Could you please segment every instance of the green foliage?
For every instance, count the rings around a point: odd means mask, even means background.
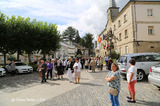
[[[80,44],[81,38],[79,35],[79,31],[77,30],[75,38],[75,43]]]
[[[87,48],[89,48],[89,55],[93,54],[92,51],[92,50],[94,46],[93,41],[94,37],[93,39],[93,34],[89,33],[88,33],[82,38],[81,42],[81,46],[82,45]]]
[[[7,59],[11,61],[15,61],[16,59],[16,57],[12,55],[8,55],[10,56],[7,56]]]
[[[31,53],[32,55],[32,52],[38,50],[42,50],[42,53],[45,54],[49,54],[49,52],[50,50],[55,51],[61,46],[59,45],[60,39],[60,35],[56,25],[51,23],[49,24],[46,22],[44,23],[40,21],[36,21],[36,19],[30,20],[30,18],[24,18],[20,16],[16,17],[16,16],[7,17],[5,14],[1,13],[0,14],[0,52],[4,54],[4,56],[5,58],[7,53],[12,54],[16,52],[16,50],[18,54],[17,56],[17,60],[20,58],[18,58],[20,54],[24,53],[25,50],[29,57]]]
[[[120,54],[115,52],[115,50],[111,50],[111,57],[109,58],[113,59],[117,59],[116,60],[120,57]],[[110,56],[110,51],[106,54],[109,56]]]
[[[75,38],[77,33],[77,30],[74,28],[70,26],[62,33],[62,40],[65,41],[70,41],[75,42]]]

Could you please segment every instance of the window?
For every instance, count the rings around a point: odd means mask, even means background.
[[[128,38],[128,33],[126,29],[125,32],[125,39]]]
[[[152,26],[148,26],[148,35],[153,35],[153,31],[154,27]]]
[[[127,55],[128,53],[128,46],[125,47],[126,51],[125,49]]]
[[[121,33],[119,35],[119,41],[121,41],[122,40]]]
[[[1,63],[4,63],[4,57],[2,55],[1,59]]]
[[[37,56],[36,58],[38,60],[39,60]]]
[[[116,29],[116,25],[114,25],[114,32]]]
[[[124,18],[124,23],[127,22],[126,15],[125,13]]]
[[[154,59],[153,55],[144,55],[140,56],[132,57],[133,58],[137,61],[135,62],[142,62],[155,61],[155,57]]]
[[[120,28],[121,24],[120,19],[118,22],[118,25]]]
[[[31,62],[33,62],[33,57],[31,57]]]
[[[25,63],[27,63],[27,57],[25,57]]]
[[[122,55],[122,48],[120,48],[120,55]]]
[[[160,61],[160,55],[153,55],[155,61]]]
[[[148,9],[147,12],[148,12],[148,16],[153,16],[152,9]]]
[[[118,62],[123,63],[127,63],[127,57],[125,56],[121,56],[118,61]]]

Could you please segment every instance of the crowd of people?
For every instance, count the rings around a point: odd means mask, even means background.
[[[47,60],[45,63],[43,59],[39,62],[37,71],[40,73],[40,77],[42,78],[42,83],[46,82],[50,75],[50,79],[55,78],[53,77],[58,77],[58,79],[63,79],[63,74],[64,76],[65,71],[67,71],[68,78],[70,83],[74,82],[76,84],[80,83],[81,71],[83,69],[85,69],[85,72],[88,72],[88,70],[92,70],[94,73],[97,66],[99,72],[103,70],[103,61],[107,62],[106,63],[106,67],[109,71],[110,70],[105,79],[108,83],[107,88],[110,95],[110,98],[112,106],[119,106],[119,102],[118,97],[120,92],[121,84],[121,78],[119,68],[117,64],[118,63],[113,63],[112,59],[110,57],[109,59],[107,55],[106,56],[103,60],[103,57],[99,57],[93,58],[95,57],[87,58],[83,58],[79,59],[77,58],[73,60],[71,57],[67,60],[63,59],[64,60],[58,59]],[[132,58],[129,62],[131,67],[129,69],[127,72],[127,76],[128,86],[129,96],[126,97],[130,100],[127,101],[131,103],[136,103],[135,98],[135,83],[137,82],[136,77],[137,70],[135,66],[135,60],[133,59]],[[73,72],[74,74],[75,81],[73,81]]]
[[[74,83],[73,78],[73,72],[75,75],[75,82],[76,84],[79,83],[80,79],[80,73],[82,69],[85,69],[85,72],[88,72],[88,70],[92,70],[92,72],[95,72],[95,69],[98,68],[98,71],[102,71],[103,69],[103,61],[104,61],[103,57],[91,57],[78,59],[79,58],[74,58],[68,57],[70,58],[61,60],[60,58],[58,59],[54,59],[46,60],[42,59],[37,63],[38,65],[37,71],[39,72],[40,76],[42,79],[42,83],[46,82],[47,79],[54,79],[54,77],[57,77],[59,79],[63,79],[63,76],[65,72],[67,72],[68,78],[71,84],[73,81]],[[107,64],[106,65],[108,68],[109,70],[112,63],[112,61],[113,60],[109,59]]]

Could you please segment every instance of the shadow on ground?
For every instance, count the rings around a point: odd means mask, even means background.
[[[95,86],[104,86],[102,85],[96,84],[88,83],[79,83],[82,85]]]
[[[153,106],[160,106],[160,102],[154,102],[141,100],[136,100],[136,104],[142,105]]]

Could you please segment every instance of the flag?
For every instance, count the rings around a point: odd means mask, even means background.
[[[98,38],[98,42],[101,43],[102,39],[99,35]]]
[[[105,35],[103,33],[103,41],[105,39]]]

